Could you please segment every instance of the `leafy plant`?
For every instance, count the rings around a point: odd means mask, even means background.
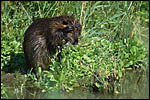
[[[149,24],[149,1],[120,1],[122,2],[108,1],[104,2],[100,1],[85,1],[81,2],[67,1],[30,1],[26,2],[22,1],[2,1],[1,4],[2,9],[1,16],[1,70],[5,72],[21,72],[26,70],[25,60],[22,48],[24,33],[28,27],[35,19],[43,17],[50,17],[62,15],[71,15],[78,19],[82,25],[82,32],[79,44],[75,46],[70,46],[65,48],[61,53],[62,55],[61,60],[55,59],[56,56],[57,58],[57,53],[53,59],[51,59],[52,63],[50,66],[50,71],[40,71],[39,75],[40,77],[38,80],[37,77],[30,73],[27,74],[33,81],[35,85],[44,91],[48,90],[52,90],[61,89],[68,91],[81,86],[87,87],[91,87],[96,90],[102,91],[106,90],[111,92],[113,89],[116,93],[119,85],[123,74],[125,69],[130,68],[137,68],[146,69],[147,64],[148,49],[148,45],[146,46],[144,45],[148,43],[149,38],[148,37],[149,32],[147,27]],[[5,94],[5,83],[1,83],[1,94]],[[7,94],[5,97],[7,98]]]

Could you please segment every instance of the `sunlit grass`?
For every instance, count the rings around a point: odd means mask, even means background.
[[[144,62],[144,64],[139,65],[145,70],[145,64],[147,58],[148,52],[148,47],[147,43],[149,39],[148,36],[149,34],[147,26],[149,25],[149,2],[141,1],[122,1],[118,2],[114,1],[91,1],[93,2],[85,1],[33,1],[29,2],[9,1],[2,1],[1,4],[1,54],[1,70],[8,72],[18,72],[24,70],[25,66],[25,61],[22,48],[24,33],[29,26],[35,19],[39,18],[48,17],[48,18],[61,15],[69,15],[73,16],[78,19],[82,26],[82,33],[81,33],[79,45],[67,47],[62,53],[63,56],[61,61],[59,63],[53,59],[53,63],[50,67],[50,71],[43,75],[41,81],[36,81],[35,84],[44,89],[52,89],[52,87],[48,84],[52,81],[55,85],[54,89],[58,88],[63,89],[68,91],[80,86],[91,86],[94,84],[100,90],[102,86],[107,90],[108,83],[107,78],[113,74],[117,75],[116,77],[120,82],[124,68],[128,68],[130,66],[135,66],[140,67],[136,64],[140,61]],[[29,74],[28,76],[32,76],[33,80],[36,78]],[[91,80],[96,77],[96,81]],[[5,93],[4,87],[3,91],[4,95]],[[5,86],[2,84],[3,87]]]

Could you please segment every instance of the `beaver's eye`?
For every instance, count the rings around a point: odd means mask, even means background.
[[[69,24],[65,21],[63,21],[63,25],[67,25]]]

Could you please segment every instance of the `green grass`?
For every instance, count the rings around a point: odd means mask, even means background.
[[[133,67],[139,68],[146,69],[147,64],[148,50],[148,44],[146,43],[149,39],[148,37],[149,13],[149,2],[143,1],[122,1],[118,2],[112,1],[100,1],[92,2],[84,1],[86,2],[74,1],[39,1],[23,2],[2,1],[1,4],[1,42],[1,67],[2,71],[11,73],[17,72],[24,71],[25,67],[25,60],[22,48],[24,33],[28,27],[33,21],[35,19],[45,17],[52,17],[62,15],[71,15],[78,19],[82,25],[82,31],[80,39],[79,45],[73,46],[68,47],[62,51],[62,59],[59,61],[52,59],[53,64],[50,65],[50,72],[45,73],[41,72],[41,79],[34,82],[36,86],[44,90],[64,89],[68,91],[80,86],[93,87],[93,86],[100,91],[104,89],[111,92],[112,88],[108,81],[114,74],[115,81],[114,86],[118,86],[121,80],[123,72],[126,68]],[[5,85],[3,82],[2,87],[3,94],[5,94]],[[28,76],[31,76],[33,80],[36,79],[33,75],[28,74]],[[116,87],[115,87],[114,91],[117,91]],[[6,96],[3,98],[7,98],[7,94]]]

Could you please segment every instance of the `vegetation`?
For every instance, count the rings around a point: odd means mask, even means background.
[[[53,60],[51,59],[52,63],[50,66],[50,71],[43,71],[43,73],[39,67],[40,78],[36,78],[34,75],[29,72],[26,77],[29,77],[33,82],[35,86],[39,88],[44,92],[48,90],[54,90],[58,89],[69,91],[74,89],[77,87],[86,87],[91,88],[95,91],[105,92],[112,93],[118,93],[119,89],[118,88],[123,75],[125,70],[131,68],[146,69],[148,59],[148,45],[143,45],[149,40],[148,35],[149,35],[147,26],[149,25],[149,2],[143,1],[122,1],[118,2],[112,1],[89,1],[80,2],[68,1],[33,1],[29,2],[9,1],[2,1],[1,4],[1,45],[1,70],[6,73],[14,73],[23,72],[25,69],[25,60],[22,48],[24,33],[28,27],[33,21],[35,19],[43,17],[50,17],[62,15],[71,15],[78,19],[82,25],[82,31],[79,44],[74,46],[65,47],[65,48],[62,52],[62,56],[61,60],[56,59],[55,58],[60,51],[58,51]],[[7,89],[5,83],[1,83],[1,90],[2,98],[9,98],[7,94]]]

